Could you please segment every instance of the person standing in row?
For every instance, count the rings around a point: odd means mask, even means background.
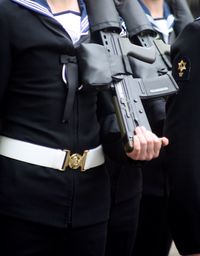
[[[167,256],[169,252],[172,240],[169,227],[168,218],[168,182],[167,175],[164,164],[164,153],[163,150],[158,158],[146,163],[142,169],[143,181],[142,200],[141,198],[140,208],[138,230],[132,256],[142,256],[146,255],[163,256]],[[185,0],[177,1],[151,0],[138,0],[140,3],[149,21],[154,29],[161,37],[166,44],[172,44],[177,36],[187,24],[193,21],[193,17]],[[163,98],[156,99],[145,101],[145,109],[148,116],[153,131],[160,136],[162,136],[164,123],[166,115],[165,112],[166,99]]]
[[[132,255],[132,251],[136,235],[138,220],[139,208],[142,212],[140,216],[139,232],[142,233],[142,237],[138,234],[137,244],[133,254],[137,252],[142,254],[144,249],[149,253],[156,253],[160,255],[161,251],[168,253],[171,243],[171,239],[166,221],[167,214],[166,209],[166,179],[163,172],[162,161],[160,158],[159,161],[150,166],[146,163],[136,167],[110,162],[108,166],[111,174],[112,194],[112,201],[108,231],[108,235],[106,251],[106,256],[119,255]],[[136,35],[132,40],[138,41],[137,33],[141,32],[142,35],[144,30],[150,31],[149,35],[158,33],[151,22],[153,19],[151,15],[151,21],[147,19],[138,1],[130,2],[133,0],[121,4],[121,10],[125,10],[126,14],[119,11],[122,21],[123,32],[120,34],[125,37],[128,35],[129,31],[125,26],[130,23],[132,18],[135,25],[130,29],[131,33]],[[165,98],[160,98],[146,101],[145,108],[148,117],[153,130],[157,133],[162,134],[163,124],[165,117]],[[151,188],[151,196],[146,198],[152,199],[150,203],[156,204],[156,208],[150,207],[151,211],[143,212],[143,200],[141,208],[140,205],[142,186],[141,168],[146,168],[147,173],[149,171],[152,177],[149,181],[148,187],[144,186],[145,192]],[[135,61],[132,69],[134,78],[148,78],[154,74],[156,79],[158,78],[159,66],[157,67],[158,62],[152,67],[153,64],[147,64]],[[164,35],[164,39],[168,40],[170,33],[170,39],[175,37],[172,27],[174,23],[174,18],[171,14],[167,23],[161,24],[159,34]],[[143,232],[151,235],[153,243],[148,244],[149,237],[144,236]],[[158,17],[163,16],[163,2],[160,3],[161,10]],[[170,14],[168,6],[165,6],[166,17]],[[153,232],[156,228],[156,233],[160,232],[157,237]],[[145,221],[142,217],[142,214],[145,214]],[[132,16],[129,20],[127,13]],[[157,226],[152,228],[153,223]],[[142,73],[147,77],[142,77]],[[143,220],[146,222],[141,224]],[[146,209],[148,204],[145,204]],[[142,245],[144,241],[145,246]],[[156,185],[154,190],[154,184]],[[147,217],[149,214],[149,220]]]
[[[164,134],[168,135],[171,140],[169,148],[166,151],[166,166],[169,176],[170,189],[169,194],[169,221],[173,239],[178,250],[181,255],[191,255],[200,256],[200,194],[199,183],[200,185],[199,153],[200,139],[199,141],[200,121],[199,115],[200,111],[199,97],[200,95],[199,85],[200,81],[199,71],[200,37],[200,22],[199,18],[186,27],[176,41],[172,46],[171,55],[173,67],[173,75],[179,86],[179,92],[168,100],[167,105],[167,115]]]

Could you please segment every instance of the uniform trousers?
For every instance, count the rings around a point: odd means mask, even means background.
[[[198,205],[199,203],[194,196],[189,199],[190,202],[188,203],[187,195],[183,194],[181,201],[175,197],[177,195],[171,194],[169,202],[169,218],[170,226],[173,238],[176,246],[180,255],[188,255],[200,253],[200,233],[199,229],[200,225],[200,215],[198,210],[195,212],[194,208],[192,209],[189,204],[194,204]],[[196,206],[196,210],[197,208],[199,206]],[[187,187],[186,190],[187,192]],[[185,204],[184,202],[185,199]]]
[[[138,219],[139,213],[139,206],[141,197],[141,193],[139,191],[134,197],[126,201],[114,203],[111,208],[111,213],[110,220],[108,228],[108,235],[106,249],[106,256],[130,256],[132,251],[133,246],[133,242],[135,239],[137,228]]]
[[[143,195],[140,206],[140,211],[138,229],[137,236],[135,242],[134,250],[133,251],[132,256],[142,256],[146,255],[163,256],[167,256],[169,252],[171,245],[172,240],[170,231],[169,227],[168,214],[168,196]]]
[[[74,228],[70,227],[64,228],[57,228],[22,220],[15,218],[0,215],[0,241],[1,255],[4,256],[74,256],[104,256],[105,250],[106,232],[107,226],[106,222],[86,227]]]
[[[136,234],[139,214],[139,207],[141,198],[142,186],[142,178],[141,167],[131,161],[120,165],[119,163],[111,161],[109,158],[107,162],[107,167],[109,171],[111,182],[111,203],[110,216],[108,224],[108,228],[106,250],[105,256],[131,256],[131,253]]]

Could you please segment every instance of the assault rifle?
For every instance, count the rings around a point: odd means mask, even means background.
[[[120,10],[120,15],[126,22],[130,22],[126,18],[132,19],[133,11],[141,19],[138,27],[139,31],[151,31],[155,33],[149,24],[143,11],[138,3],[130,11],[124,3],[131,3],[125,0],[113,2],[113,0],[95,0],[95,5],[93,0],[85,0],[90,22],[92,35],[94,42],[99,42],[100,38],[101,45],[95,43],[83,45],[84,50],[82,67],[86,68],[86,77],[90,78],[84,83],[97,85],[104,84],[109,84],[112,91],[113,100],[124,145],[126,151],[132,151],[133,147],[133,132],[137,126],[144,126],[148,129],[151,130],[141,99],[147,99],[155,97],[165,96],[176,92],[178,87],[170,73],[171,65],[167,55],[169,51],[169,47],[165,47],[164,43],[159,40],[156,44],[152,43],[152,39],[150,38],[151,43],[147,46],[140,46],[135,44],[127,37],[123,37],[119,34],[121,30],[119,13]],[[140,61],[140,66],[145,65],[146,70],[146,63],[150,67],[153,65],[153,70],[156,70],[156,76],[143,78],[143,76],[135,77],[134,72],[137,66],[134,66],[135,60]],[[125,14],[126,10],[131,16]],[[131,2],[136,3],[137,1],[130,0]],[[159,63],[159,67],[157,71],[157,63]],[[118,10],[117,12],[116,5]]]
[[[122,74],[112,76],[114,81],[111,86],[114,104],[122,136],[126,151],[133,150],[133,132],[136,126],[145,126],[146,129],[151,130],[143,105],[142,99],[148,99],[168,95],[176,92],[178,88],[171,74],[167,72],[160,76],[147,78],[134,78],[132,69],[129,68],[130,63],[128,61],[130,57],[145,63],[152,65],[156,60],[156,52],[154,47],[145,48],[149,51],[145,51],[136,45],[131,44],[128,38],[123,38],[115,33],[105,32],[101,31],[102,42],[104,46],[110,54],[121,56],[124,62],[125,72]]]

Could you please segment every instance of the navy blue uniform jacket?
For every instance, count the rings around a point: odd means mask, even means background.
[[[161,153],[160,157],[149,162],[144,166],[143,171],[143,193],[146,195],[161,196],[165,195],[168,189],[167,179],[167,175],[163,161],[165,157],[164,154],[164,149]],[[187,24],[193,21],[193,17],[185,0],[181,2],[181,9],[179,4],[174,1],[169,0],[165,2],[168,3],[171,12],[175,18],[174,25],[173,27],[174,31],[170,33],[169,38],[169,44],[173,43],[178,35],[184,28]],[[148,100],[145,104],[145,109],[152,129],[155,134],[159,136],[163,136],[163,127],[166,115],[165,112],[165,106],[166,100],[163,98],[158,99]],[[147,71],[146,76],[151,75]]]
[[[73,106],[67,122],[62,123],[68,89],[62,78],[62,69],[61,56],[75,56],[76,51],[69,36],[59,23],[50,16],[36,10],[27,7],[28,0],[21,1],[24,5],[8,0],[0,0],[0,32],[1,36],[0,45],[0,109],[2,124],[1,134],[13,138],[53,148],[64,149],[69,149],[73,152],[82,154],[83,150],[93,148],[106,141],[106,137],[112,129],[113,137],[108,141],[116,145],[108,145],[104,148],[113,147],[116,151],[112,154],[116,154],[119,136],[118,129],[116,125],[111,102],[105,101],[107,94],[96,91],[77,90]],[[104,166],[89,170],[84,173],[68,169],[63,172],[18,161],[1,156],[0,161],[0,213],[37,222],[60,227],[64,227],[70,224],[74,226],[88,225],[107,220],[110,200],[110,191],[109,178]],[[81,40],[88,40],[88,36],[84,35]],[[118,158],[122,155],[120,146]]]
[[[200,20],[196,20],[185,28],[172,47],[173,74],[180,88],[179,93],[168,100],[167,105],[167,115],[165,133],[168,137],[170,141],[169,145],[166,149],[167,156],[166,160],[166,164],[170,179],[170,210],[171,219],[174,227],[179,233],[179,238],[175,237],[177,245],[187,241],[184,246],[186,249],[190,240],[194,246],[187,251],[181,253],[188,254],[199,251],[200,245],[200,178],[199,152],[200,144],[199,134],[200,130],[200,103],[199,105],[200,89],[199,60],[200,52]],[[180,232],[181,227],[184,227],[184,232]]]

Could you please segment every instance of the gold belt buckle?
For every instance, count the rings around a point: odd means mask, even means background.
[[[85,150],[83,154],[84,155],[81,155],[77,153],[71,154],[72,153],[68,150],[64,150],[66,153],[66,155],[63,166],[60,170],[61,171],[65,171],[68,166],[72,169],[76,169],[80,168],[80,169],[82,172],[86,170],[84,168],[85,166],[86,159],[88,151],[89,150]]]

